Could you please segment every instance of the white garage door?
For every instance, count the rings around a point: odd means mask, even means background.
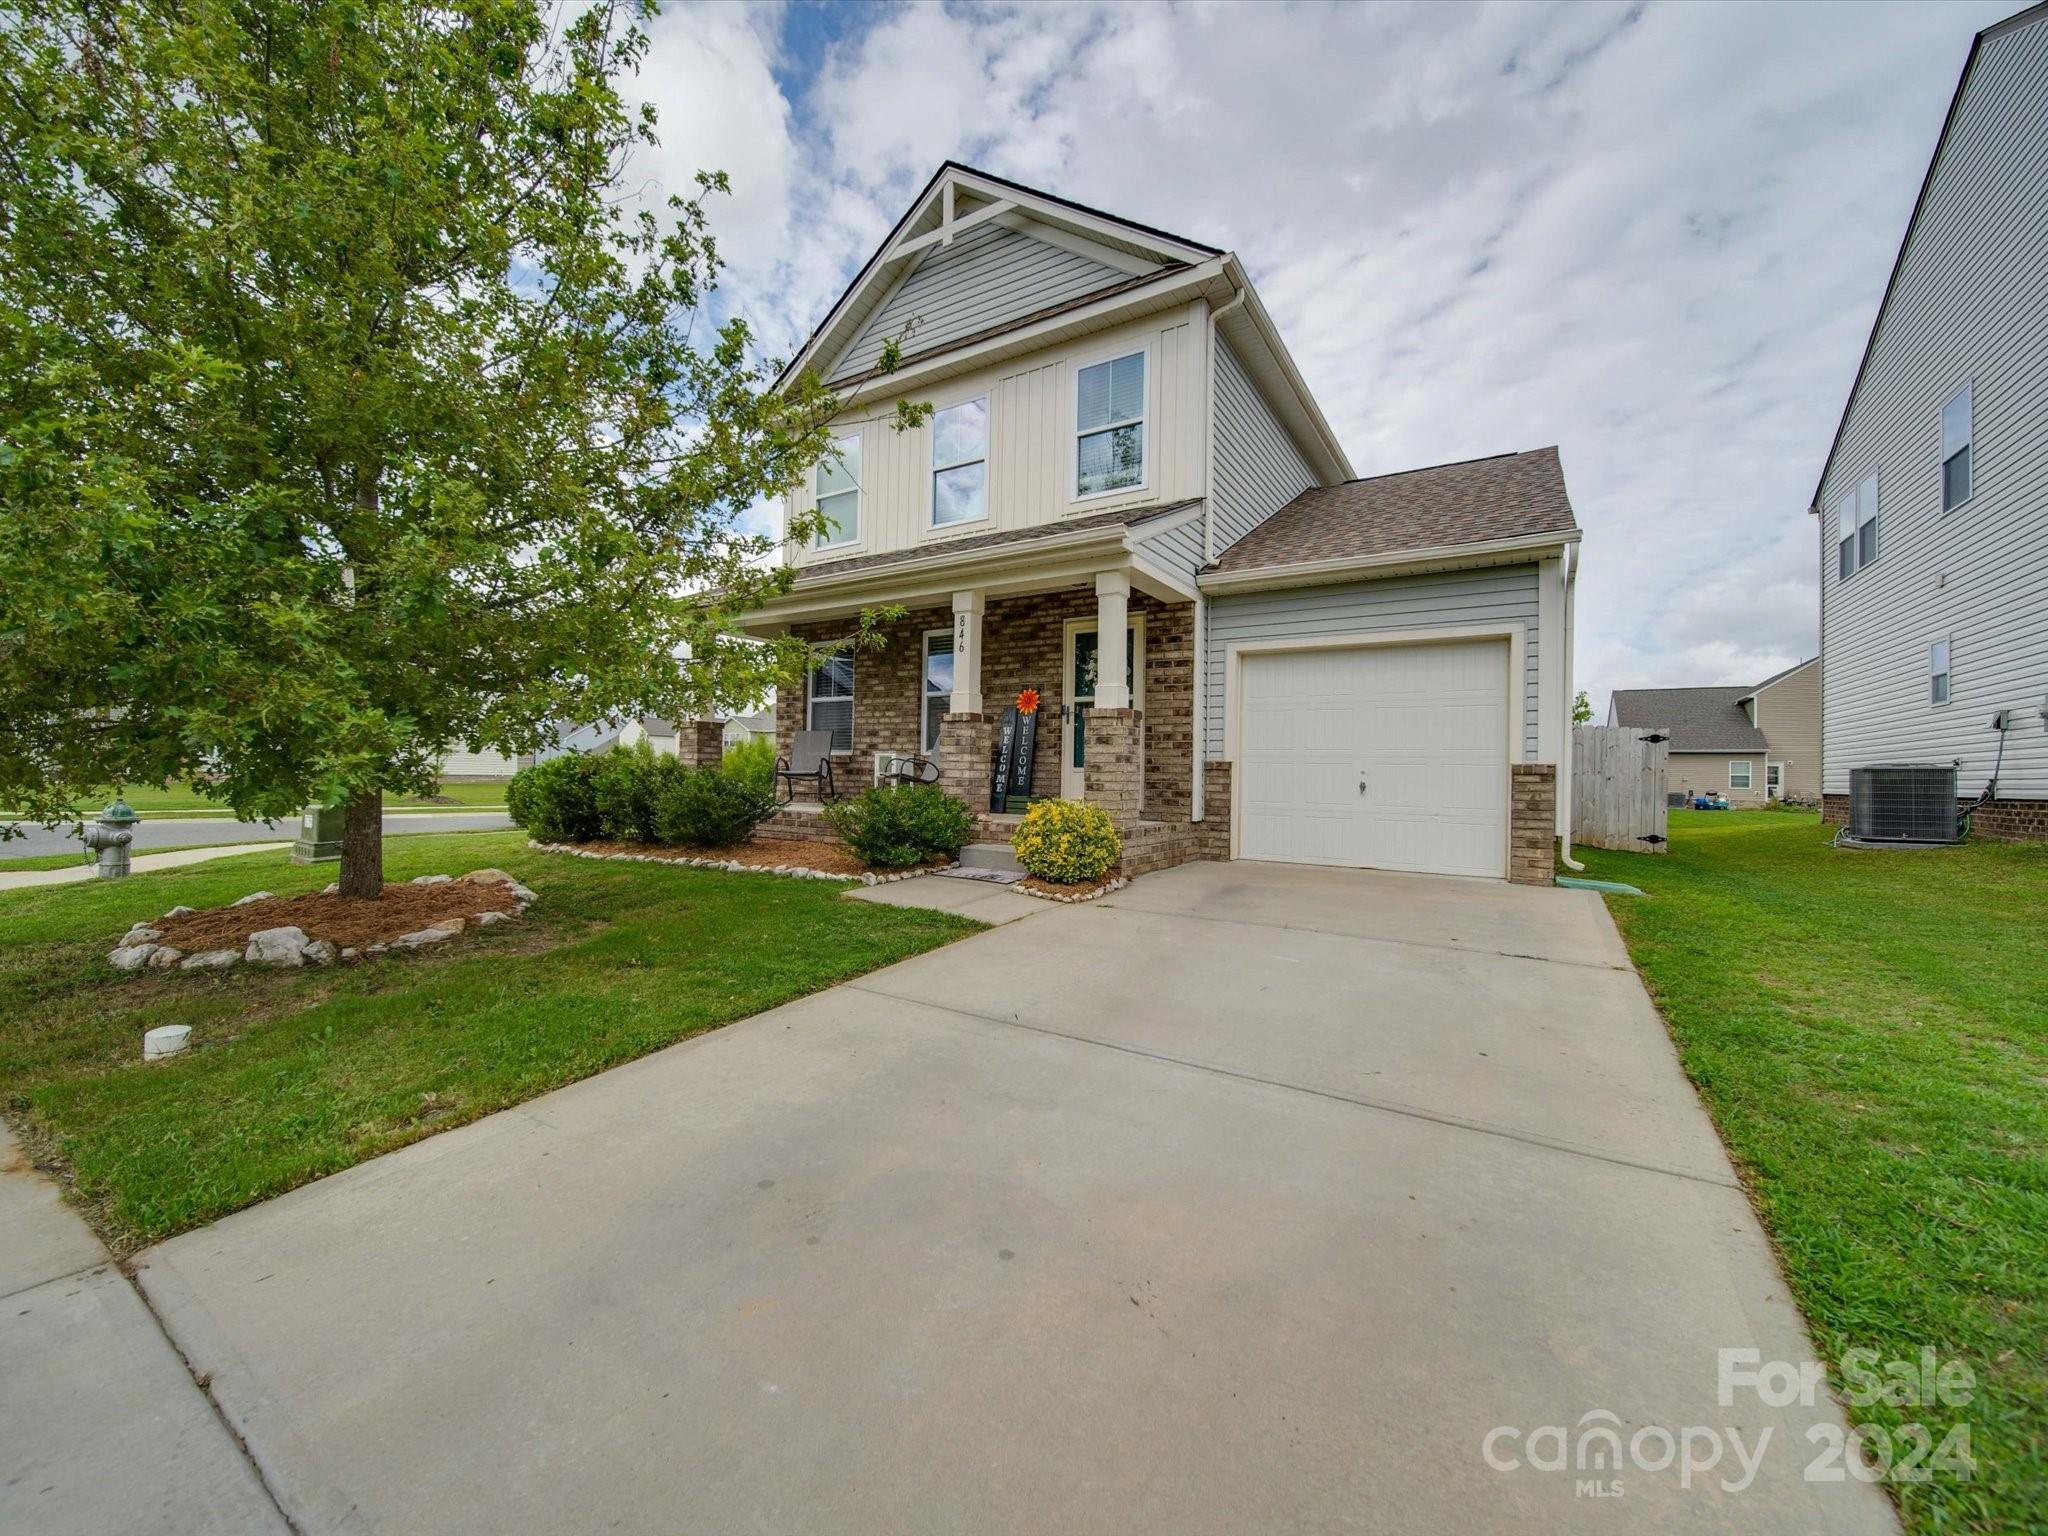
[[[1497,877],[1506,875],[1508,802],[1508,648],[1504,640],[1249,654],[1243,658],[1240,724],[1239,854],[1242,858]]]

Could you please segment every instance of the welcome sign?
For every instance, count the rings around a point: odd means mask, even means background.
[[[1035,758],[1038,693],[1033,689],[1025,689],[1017,702],[1005,710],[1000,723],[996,763],[991,792],[991,809],[998,813],[1007,812],[1013,799],[1021,806],[1029,803]]]

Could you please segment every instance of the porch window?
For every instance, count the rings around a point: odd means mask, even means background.
[[[935,757],[939,749],[941,722],[950,708],[954,677],[954,638],[951,629],[927,631],[924,636],[924,648],[922,692],[922,730],[921,751]]]
[[[936,411],[932,419],[932,524],[936,527],[981,520],[987,516],[988,399],[984,397]]]
[[[838,655],[824,659],[810,672],[807,693],[807,729],[832,731],[831,748],[834,752],[851,752],[854,699],[854,658],[850,655]]]
[[[825,548],[856,543],[860,536],[860,440],[857,436],[833,441],[831,451],[816,467],[817,509],[827,522],[818,534],[815,548]]]
[[[1077,370],[1076,416],[1076,497],[1087,497],[1145,483],[1145,442],[1146,353],[1139,351]]]

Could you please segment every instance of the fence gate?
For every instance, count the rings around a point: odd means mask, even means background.
[[[1666,852],[1668,739],[1662,732],[1636,728],[1580,725],[1573,728],[1572,794],[1572,835],[1576,842],[1607,849],[1659,853]]]

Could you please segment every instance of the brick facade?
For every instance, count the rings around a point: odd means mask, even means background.
[[[1511,765],[1509,879],[1512,883],[1544,885],[1554,884],[1556,827],[1556,768],[1553,763],[1515,763]]]
[[[1086,723],[1084,799],[1102,807],[1121,832],[1135,825],[1142,817],[1144,786],[1140,759],[1144,712],[1132,709],[1097,709],[1090,711]]]
[[[722,762],[724,753],[723,736],[725,722],[721,720],[687,720],[678,722],[678,756],[684,764],[694,766],[717,766]]]
[[[2048,799],[1999,799],[1977,808],[1971,815],[1971,836],[1994,841],[2025,841],[2048,840]],[[1821,803],[1821,820],[1828,825],[1847,825],[1849,818],[1849,796],[1845,794],[1824,794]],[[1974,803],[1974,797],[1958,799],[1958,811],[1969,810]]]
[[[1204,763],[1204,821],[1197,825],[1203,839],[1200,857],[1220,862],[1231,859],[1232,765],[1229,761],[1211,760]]]
[[[940,783],[947,793],[962,801],[979,818],[989,809],[991,770],[997,724],[995,716],[985,713],[949,713],[944,716],[940,731]]]

